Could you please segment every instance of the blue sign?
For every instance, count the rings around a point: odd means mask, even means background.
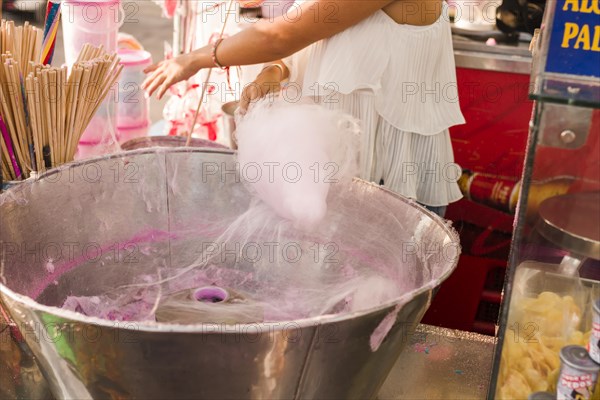
[[[557,0],[545,71],[556,73],[590,77],[600,77],[600,0]]]

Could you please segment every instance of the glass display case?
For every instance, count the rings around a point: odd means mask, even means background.
[[[561,1],[548,0],[544,22],[532,45],[534,59],[532,76],[531,97],[536,100],[532,120],[508,271],[504,292],[493,371],[488,397],[498,399],[525,399],[532,398],[579,399],[600,398],[600,388],[596,389],[597,376],[600,369],[600,86],[600,1]]]

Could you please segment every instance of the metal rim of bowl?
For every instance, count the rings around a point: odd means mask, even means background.
[[[392,309],[398,305],[405,304],[412,299],[432,290],[446,280],[454,271],[458,264],[460,251],[447,270],[436,281],[436,285],[426,285],[414,291],[408,292],[398,298],[381,305],[362,310],[340,314],[332,314],[296,320],[234,324],[240,327],[252,327],[257,333],[261,333],[291,329],[299,329],[326,323],[333,323],[348,320],[378,312]],[[75,312],[56,307],[44,305],[27,296],[14,292],[0,281],[0,297],[5,296],[26,306],[30,309],[44,312],[79,323],[92,324],[108,328],[115,328],[114,321],[88,316]],[[136,326],[135,331],[141,333],[165,332],[176,333],[228,333],[227,328],[220,327],[209,327],[202,323],[186,325],[180,324],[157,323],[150,321],[140,321]],[[457,245],[460,250],[459,235],[455,230],[446,224],[442,218],[428,210],[414,201],[373,183],[356,178],[353,181],[376,190],[380,190],[400,201],[420,211],[431,218]],[[120,158],[129,155],[157,154],[156,149],[145,148],[72,162],[46,172],[37,179],[41,180],[74,167]],[[230,155],[235,155],[235,151],[226,149],[196,148],[186,147],[162,148],[159,152],[178,153],[204,153]],[[25,182],[7,190],[0,195],[0,205],[3,197],[8,196],[13,192],[31,186],[35,181]],[[126,325],[122,329],[129,329]]]
[[[155,142],[161,142],[159,141],[178,143],[180,141],[182,146],[171,146],[174,148],[184,146],[188,138],[181,136],[146,136],[144,137],[140,137],[129,140],[121,145],[121,148],[125,151],[130,151],[154,147],[170,147],[168,146],[164,146],[156,145]],[[219,143],[197,138],[192,138],[190,147],[198,148],[219,149],[227,149],[229,148]],[[150,145],[144,147],[136,148],[135,146],[141,143]],[[210,142],[212,146],[202,146],[200,145],[205,142]]]

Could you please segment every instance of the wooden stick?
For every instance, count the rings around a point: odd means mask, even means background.
[[[60,133],[60,163],[62,164],[68,161],[64,158],[65,138],[65,125],[66,111],[67,85],[67,68],[63,67],[61,70],[61,87],[60,118],[60,127],[59,125]]]
[[[65,106],[66,110],[65,115],[64,140],[64,146],[62,150],[62,154],[63,160],[67,160],[68,156],[69,143],[69,139],[72,134],[72,117],[73,95],[75,90],[74,87],[74,83],[75,75],[72,70],[68,78],[66,86],[66,95]]]
[[[99,99],[102,101],[98,101],[96,106],[89,115],[87,123],[89,123],[91,120],[93,116],[97,111],[106,96],[118,78],[123,68],[122,64],[118,68],[116,73],[110,78],[109,82],[105,86],[103,91]]]
[[[15,28],[14,43],[14,56],[16,61],[18,62],[22,51],[21,47],[22,41],[22,27],[20,26],[16,26]]]
[[[44,93],[44,97],[42,103],[44,107],[46,126],[46,135],[45,139],[44,146],[49,146],[50,154],[50,160],[53,161],[52,154],[55,150],[54,139],[54,132],[52,120],[52,108],[50,98],[51,95],[50,90],[50,76],[49,71],[45,71],[42,74],[42,82],[43,84],[42,93]],[[54,166],[53,164],[50,166]]]
[[[28,51],[26,58],[25,56],[24,62],[22,68],[23,74],[25,77],[29,75],[29,71],[32,59],[31,55],[34,51],[35,41],[34,31],[31,31],[29,35],[28,34],[27,49],[28,47],[27,53]]]
[[[4,120],[10,135],[13,145],[13,150],[19,162],[24,159],[21,153],[21,148],[18,144],[16,124],[14,120],[14,116],[10,108],[9,99],[4,94],[4,90],[0,87],[0,100],[2,107],[2,116]]]
[[[28,144],[24,111],[24,107],[19,77],[17,72],[18,66],[13,62],[8,65],[12,90],[11,96],[10,96],[13,103],[13,112],[15,113],[15,117],[17,130],[18,142],[21,147],[22,154],[24,158],[20,161],[29,167],[31,166],[30,159],[30,149]]]
[[[88,59],[87,56],[91,50],[91,46],[92,47],[90,44],[86,43],[83,47],[77,58],[76,63],[78,64]]]
[[[74,143],[76,134],[76,123],[77,108],[80,106],[78,101],[80,88],[81,76],[83,74],[83,70],[80,66],[76,66],[76,67],[72,73],[74,76],[72,89],[73,91],[71,97],[72,100],[70,105],[71,109],[69,125],[69,132],[68,139],[66,151],[66,159],[69,160],[71,159],[71,150],[75,145],[75,149],[78,143]],[[77,142],[79,139],[77,137]]]
[[[50,137],[51,158],[53,167],[57,165],[56,162],[56,154],[58,151],[58,135],[57,128],[58,124],[57,103],[57,77],[56,70],[50,70],[47,75],[48,75],[49,89],[49,95],[50,97],[48,101],[50,108],[50,120],[51,124]]]
[[[5,142],[3,137],[0,137],[0,139],[2,150],[2,162],[3,176],[5,176],[11,180],[16,180],[16,171],[14,171],[12,164],[10,161],[10,155],[8,151],[8,148]]]
[[[12,101],[8,92],[5,94],[5,89],[0,89],[0,100],[2,104],[2,110],[3,118],[7,127],[10,136],[12,141],[13,150],[16,156],[18,161],[21,166],[23,165],[23,160],[25,160],[25,156],[22,152],[22,148],[19,143],[18,132],[17,124],[15,116],[12,111]],[[2,67],[3,71],[6,66],[3,63]],[[22,174],[26,174],[26,170],[22,170]],[[5,81],[8,86],[9,82]],[[4,71],[4,74],[6,76],[6,71]]]
[[[20,139],[25,140],[25,125],[24,110],[22,107],[22,94],[20,85],[20,81],[18,73],[19,68],[17,63],[12,60],[10,60],[8,64],[8,74],[10,77],[9,81],[10,85],[9,92],[12,104],[12,108],[16,118],[17,126],[20,131]]]
[[[8,164],[4,158],[2,160],[2,175],[4,180],[14,180],[16,179],[14,174],[11,168]]]
[[[91,112],[88,112],[88,116],[84,124],[84,128],[76,131],[76,141],[78,142],[80,138],[83,134],[85,129],[90,122],[105,98],[118,78],[123,68],[120,64],[113,76],[107,77],[108,80],[104,87],[102,92]],[[72,155],[76,149],[72,149]]]
[[[37,122],[36,120],[38,131],[38,141],[39,145],[37,150],[39,155],[40,165],[41,171],[45,170],[44,149],[47,143],[46,138],[47,134],[46,129],[46,125],[44,122],[45,108],[42,104],[42,94],[43,92],[41,80],[41,74],[38,78],[34,78],[35,88],[36,88],[35,99],[37,103],[38,117]]]
[[[6,53],[10,52],[10,53],[14,52],[14,23],[13,21],[9,21],[7,26],[7,30]]]
[[[39,157],[38,153],[39,145],[37,138],[37,117],[38,113],[37,106],[35,99],[35,88],[33,83],[34,75],[30,75],[26,78],[25,83],[27,94],[27,100],[29,108],[30,118],[29,122],[32,134],[32,139],[34,148],[35,162],[36,171],[40,171]]]
[[[24,63],[24,59],[27,55],[27,48],[26,46],[28,42],[29,25],[27,21],[23,27],[19,27],[21,35],[20,41],[20,48],[21,52],[17,56],[17,61],[19,64],[19,66],[23,67]]]
[[[81,135],[87,126],[84,122],[85,109],[87,108],[86,93],[88,88],[88,84],[91,72],[89,67],[84,67],[82,72],[81,85],[79,92],[79,96],[77,99],[78,104],[75,125],[76,140],[74,141],[72,149],[76,150],[77,145]],[[75,152],[72,150],[72,155],[74,156]]]
[[[54,77],[54,88],[55,100],[54,105],[55,123],[54,127],[55,131],[55,149],[54,158],[56,165],[60,165],[58,163],[60,159],[59,153],[61,152],[60,143],[61,142],[60,138],[63,134],[60,129],[61,109],[60,105],[61,85],[61,80],[62,78],[60,69],[54,69],[53,73]]]
[[[35,158],[35,165],[38,172],[43,172],[43,164],[40,152],[41,147],[40,144],[38,132],[38,117],[39,113],[38,106],[35,94],[36,94],[36,89],[34,83],[34,78],[31,74],[26,80],[26,84],[27,92],[31,94],[28,96],[28,100],[30,116],[30,124],[32,132]]]
[[[101,94],[104,89],[106,83],[106,79],[108,66],[105,61],[99,61],[95,69],[95,73],[93,91],[90,98],[94,101],[90,104],[89,104],[86,110],[85,118],[89,117],[89,113],[93,112],[94,107],[98,101],[103,102],[101,101],[105,100],[100,98]]]
[[[37,32],[35,48],[34,57],[35,62],[37,63],[41,56],[43,43],[43,31],[39,29],[38,28]]]
[[[2,164],[2,175],[4,180],[14,180],[16,179],[11,168],[7,162],[6,162],[3,157]]]
[[[0,22],[0,53],[4,53],[5,52],[6,32],[6,22],[3,18]]]
[[[78,61],[69,72],[66,67],[56,68],[41,65],[32,61],[41,50],[40,30],[28,24],[16,28],[13,23],[2,21],[0,28],[0,48],[1,52],[0,77],[0,113],[3,117],[11,138],[17,163],[26,175],[34,167],[40,172],[44,170],[47,161],[56,166],[72,160],[80,140],[86,129],[111,90],[123,69],[116,54],[106,55],[102,46],[96,47],[86,44],[78,56]],[[11,166],[5,159],[8,154],[8,147],[4,144],[2,150],[3,159],[2,171],[10,174]],[[49,161],[47,150],[51,150]]]
[[[96,93],[98,89],[98,85],[102,82],[99,81],[104,78],[100,76],[101,72],[101,67],[100,62],[96,60],[90,62],[90,77],[86,91],[86,100],[88,100],[86,107],[86,112],[90,107],[90,103],[94,101]]]

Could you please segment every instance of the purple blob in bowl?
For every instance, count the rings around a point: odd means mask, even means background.
[[[229,297],[227,291],[219,287],[215,286],[208,286],[210,287],[205,287],[197,289],[194,293],[194,298],[198,301],[208,303],[219,303],[225,301]]]

